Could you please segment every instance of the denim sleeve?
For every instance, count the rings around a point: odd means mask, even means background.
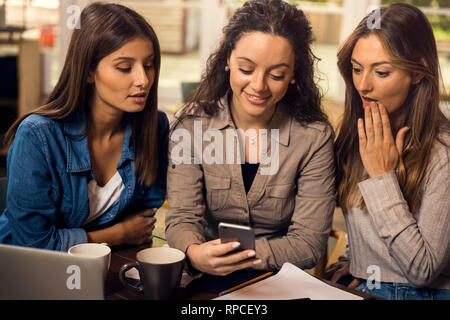
[[[7,168],[8,183],[7,200],[7,206],[4,213],[7,217],[10,225],[13,243],[18,245],[53,250],[67,251],[70,246],[88,241],[86,233],[83,229],[58,229],[58,210],[54,198],[56,192],[52,186],[52,181],[55,177],[55,171],[50,170],[49,148],[37,126],[30,122],[24,121],[19,127],[8,155]]]
[[[168,153],[168,140],[169,124],[168,119],[165,113],[159,111],[158,114],[158,169],[157,176],[154,183],[148,191],[147,194],[144,207],[147,208],[157,208],[161,207],[164,202],[166,197],[167,179]]]

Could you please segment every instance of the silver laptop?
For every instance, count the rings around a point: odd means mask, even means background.
[[[104,299],[104,284],[103,271],[101,262],[94,258],[75,256],[62,252],[7,245],[0,244],[0,300],[19,299],[39,300],[46,299],[73,299],[94,300]]]

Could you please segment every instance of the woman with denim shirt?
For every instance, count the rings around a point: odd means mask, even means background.
[[[385,299],[450,299],[450,124],[439,108],[439,66],[436,44],[431,26],[426,17],[418,8],[407,4],[393,4],[365,17],[347,40],[338,54],[338,65],[346,83],[346,98],[345,109],[336,144],[338,204],[343,208],[347,226],[349,245],[349,257],[331,266],[328,275],[333,282],[348,274],[353,277],[350,286]],[[379,17],[379,28],[371,28],[374,17]]]
[[[6,208],[0,218],[0,242],[9,244],[55,250],[67,251],[73,245],[89,242],[105,242],[110,245],[127,244],[142,244],[151,240],[155,209],[161,206],[165,198],[166,180],[168,120],[164,113],[157,111],[157,89],[160,65],[160,51],[157,37],[150,25],[137,13],[121,5],[94,3],[83,10],[80,17],[80,29],[74,30],[62,73],[56,86],[44,105],[17,120],[6,134],[6,141],[10,146],[7,162],[8,191]]]

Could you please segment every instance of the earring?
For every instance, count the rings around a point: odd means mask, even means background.
[[[290,82],[290,84],[295,84],[296,82],[295,78],[294,80],[293,78]]]
[[[225,72],[228,72],[230,69],[228,65],[226,66],[225,67]]]

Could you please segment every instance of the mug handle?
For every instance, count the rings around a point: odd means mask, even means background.
[[[134,267],[139,270],[139,265],[135,262],[131,263],[128,263],[123,265],[120,270],[119,273],[119,279],[123,285],[124,285],[140,293],[144,292],[143,291],[143,286],[141,285],[136,286],[129,283],[126,278],[125,275],[126,271]]]

